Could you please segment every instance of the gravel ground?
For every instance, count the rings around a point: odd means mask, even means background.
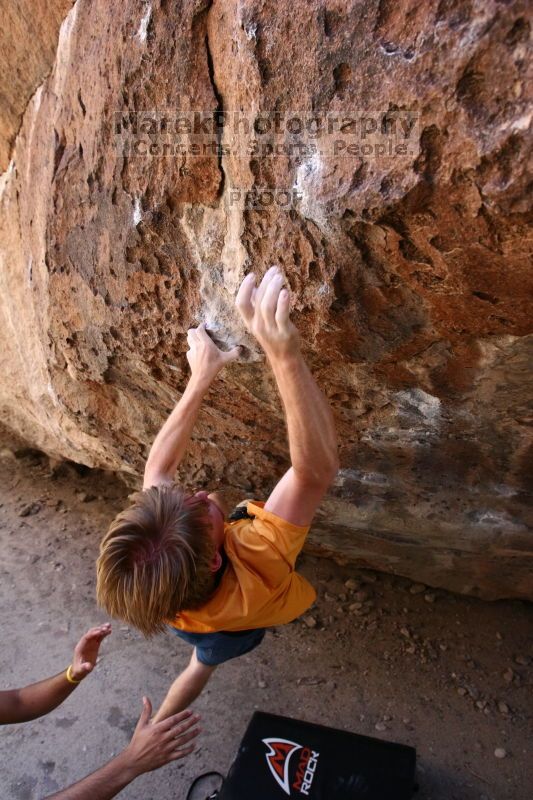
[[[418,800],[530,800],[533,795],[533,750],[532,741],[533,605],[518,601],[484,602],[411,583],[406,579],[369,572],[304,555],[299,568],[318,589],[318,602],[303,619],[268,633],[260,649],[219,669],[195,707],[202,715],[203,734],[196,752],[187,759],[137,779],[120,796],[132,800],[181,800],[193,778],[209,768],[226,773],[253,711],[261,709],[413,745],[418,750]],[[69,663],[73,645],[88,627],[106,619],[94,602],[94,563],[101,535],[128,495],[122,483],[112,475],[52,462],[3,434],[0,440],[0,535],[3,556],[0,571],[1,620],[3,645],[0,655],[1,688],[23,685],[59,671]],[[105,641],[96,670],[63,705],[41,720],[2,729],[0,754],[1,800],[34,800],[68,785],[102,764],[126,745],[140,713],[142,694],[148,694],[155,707],[162,699],[171,680],[189,659],[188,646],[168,634],[148,643],[136,632],[114,621],[112,636]]]

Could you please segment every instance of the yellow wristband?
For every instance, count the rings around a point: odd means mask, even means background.
[[[68,667],[65,675],[68,682],[74,685],[78,685],[81,681],[83,679],[77,680],[72,677],[72,664],[68,666]]]

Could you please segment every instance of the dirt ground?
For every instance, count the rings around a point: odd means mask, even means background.
[[[300,568],[318,589],[317,605],[301,620],[268,633],[262,646],[249,655],[221,667],[195,708],[202,714],[203,735],[193,756],[138,779],[120,795],[131,800],[182,800],[193,777],[212,768],[226,773],[253,711],[261,709],[413,745],[418,749],[418,800],[529,800],[533,797],[532,694],[533,640],[533,605],[517,601],[487,603],[420,586],[400,578],[362,571],[303,555]],[[94,564],[101,535],[128,495],[122,483],[113,476],[64,464],[53,466],[47,459],[3,434],[0,440],[0,533],[2,554],[0,577],[2,647],[0,653],[1,689],[26,684],[59,671],[69,663],[73,646],[85,629],[107,618],[96,606]],[[126,746],[140,712],[143,693],[157,706],[172,679],[189,659],[188,647],[170,634],[147,643],[138,633],[115,621],[112,636],[105,641],[96,670],[62,706],[41,720],[1,729],[1,800],[32,800],[54,792],[92,771]]]

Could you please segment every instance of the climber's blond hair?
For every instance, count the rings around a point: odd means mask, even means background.
[[[133,625],[148,637],[163,630],[181,610],[197,608],[206,602],[213,590],[214,578],[211,568],[216,549],[209,532],[210,525],[206,501],[189,495],[176,485],[159,485],[135,494],[133,504],[117,515],[101,543],[97,567],[97,601],[110,615]]]

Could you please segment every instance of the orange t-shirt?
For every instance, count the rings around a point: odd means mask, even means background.
[[[267,627],[288,623],[303,613],[315,600],[316,592],[306,579],[295,571],[295,561],[304,543],[309,527],[298,526],[284,520],[263,508],[264,503],[248,502],[247,511],[255,518],[226,522],[224,547],[228,560],[222,579],[215,593],[200,609],[180,612],[172,623],[174,627],[188,632],[207,633],[218,631],[235,631]]]

